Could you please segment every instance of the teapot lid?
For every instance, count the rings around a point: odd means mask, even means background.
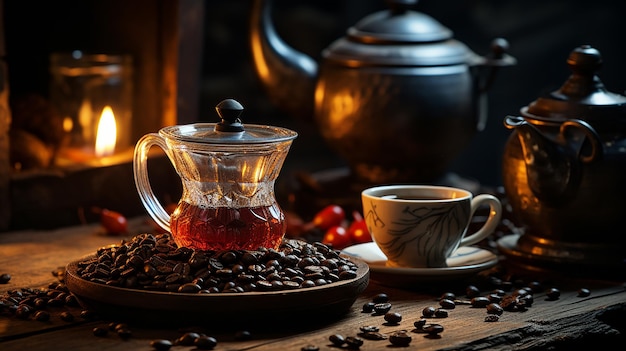
[[[620,118],[626,124],[626,96],[608,92],[596,73],[602,65],[602,58],[600,52],[589,45],[581,45],[572,51],[567,59],[567,63],[572,72],[568,79],[559,89],[539,98],[522,109],[522,114],[533,118],[558,121],[573,118],[589,121],[615,121]]]
[[[248,124],[244,125],[239,117],[245,108],[237,101],[233,99],[225,99],[218,104],[215,108],[221,120],[219,123],[197,123],[173,126],[163,128],[161,132],[173,139],[188,142],[207,144],[258,144],[277,143],[294,140],[297,136],[297,132],[284,128],[264,125]]]
[[[428,15],[408,9],[418,0],[387,0],[389,9],[370,14],[348,29],[346,37],[338,39],[325,50],[323,54],[327,59],[352,66],[367,65],[398,65],[421,66],[434,66],[464,63],[479,63],[481,58],[470,50],[466,45],[452,38],[452,31]]]

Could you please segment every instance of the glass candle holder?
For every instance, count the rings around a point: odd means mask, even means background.
[[[60,157],[79,162],[85,162],[110,156],[131,149],[134,145],[132,129],[133,91],[133,74],[132,57],[128,55],[86,54],[80,51],[67,53],[53,53],[50,57],[50,102],[63,117],[63,127],[66,134],[65,142],[60,151]]]

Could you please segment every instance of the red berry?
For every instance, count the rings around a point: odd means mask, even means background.
[[[371,242],[372,240],[365,221],[362,216],[358,211],[353,211],[353,220],[348,229],[348,234],[351,239],[354,243],[364,243]]]
[[[322,243],[330,245],[335,249],[340,250],[348,246],[352,243],[351,239],[347,232],[346,228],[339,226],[333,226],[326,231],[322,241]]]
[[[345,212],[341,206],[337,205],[328,205],[316,214],[313,219],[313,224],[317,227],[323,230],[327,230],[335,226],[339,226],[345,219]]]
[[[121,214],[117,212],[105,209],[100,210],[100,220],[102,225],[108,234],[122,234],[127,232],[127,219]]]

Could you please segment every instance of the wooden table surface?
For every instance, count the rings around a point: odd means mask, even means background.
[[[407,330],[412,337],[409,349],[430,350],[520,350],[541,349],[564,350],[576,347],[608,345],[615,342],[624,343],[626,312],[626,290],[623,281],[566,280],[518,275],[515,283],[520,286],[535,281],[543,281],[542,290],[533,294],[534,304],[523,312],[504,311],[497,322],[485,322],[486,309],[459,304],[445,318],[429,319],[428,323],[438,323],[445,329],[437,338],[415,332],[414,322],[421,318],[423,309],[428,306],[439,307],[438,300],[443,292],[456,292],[458,300],[468,300],[462,293],[473,280],[485,282],[488,276],[502,271],[501,265],[468,280],[453,281],[446,285],[425,282],[422,286],[407,288],[392,287],[371,279],[366,290],[358,296],[349,311],[342,318],[325,321],[306,323],[306,316],[294,315],[284,317],[289,322],[273,329],[272,325],[250,326],[250,338],[241,338],[240,329],[230,329],[228,325],[217,328],[196,326],[194,330],[213,336],[218,341],[215,350],[301,350],[310,345],[323,350],[339,350],[329,340],[330,335],[357,336],[362,326],[377,326],[383,335],[388,336],[399,330]],[[112,332],[103,337],[93,335],[93,329],[122,321],[80,318],[82,307],[47,307],[52,316],[47,322],[19,318],[0,307],[0,351],[15,350],[155,350],[149,343],[157,339],[175,340],[190,329],[129,324],[130,337],[122,338]],[[55,274],[69,262],[94,252],[99,247],[118,243],[133,236],[117,237],[103,235],[99,226],[94,224],[48,231],[27,231],[0,233],[0,274],[9,273],[12,279],[6,284],[0,284],[0,297],[10,291],[27,287],[37,288],[46,287],[57,280]],[[363,312],[361,307],[379,293],[387,293],[393,311],[403,315],[400,324],[388,325],[382,316]],[[365,340],[359,350],[387,350],[395,348],[388,340]],[[132,233],[138,234],[150,229],[145,218],[131,219]],[[550,287],[557,287],[562,294],[555,300],[547,300],[545,292]],[[77,317],[71,323],[60,319],[61,312],[69,312]],[[578,290],[584,287],[592,293],[587,297],[578,297]],[[193,350],[193,346],[174,345],[170,350]],[[509,274],[511,282],[517,277]],[[480,291],[484,296],[490,291]]]

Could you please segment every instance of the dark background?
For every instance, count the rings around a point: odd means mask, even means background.
[[[626,50],[623,38],[626,33],[626,1],[614,0],[581,1],[577,0],[420,0],[414,10],[428,14],[453,31],[456,38],[480,55],[487,54],[492,38],[503,37],[510,42],[510,54],[518,60],[517,65],[500,71],[489,93],[488,123],[484,131],[477,134],[471,143],[451,166],[449,170],[488,185],[499,185],[501,181],[501,159],[504,145],[510,133],[502,124],[503,117],[517,112],[544,92],[557,89],[570,75],[565,62],[571,50],[586,43],[598,49],[604,57],[604,66],[599,74],[609,91],[623,94],[626,89]],[[270,105],[262,86],[255,75],[248,42],[250,12],[252,0],[205,1],[205,32],[202,63],[198,121],[216,121],[214,106],[225,98],[236,98],[246,107],[245,120],[251,123],[265,123],[293,128],[300,132],[285,163],[285,172],[300,170],[313,172],[343,165],[343,161],[327,148],[313,123],[299,121]],[[91,49],[90,32],[84,29],[90,23],[81,23],[82,13],[89,10],[90,2],[70,0],[47,2],[44,8],[38,2],[5,0],[6,43],[12,94],[19,94],[30,89],[47,93],[47,58],[50,52],[72,48]],[[344,34],[347,28],[368,14],[387,8],[384,0],[275,0],[273,18],[278,31],[285,41],[295,48],[319,60],[322,49]],[[38,22],[45,22],[55,15],[55,10],[71,19],[51,28],[36,28]],[[38,36],[51,35],[55,38],[42,44],[30,41],[26,35],[29,28]]]
[[[518,1],[514,0],[420,0],[414,9],[429,15],[453,31],[456,38],[480,55],[487,54],[491,40],[497,37],[507,38],[510,45],[510,54],[517,59],[517,65],[500,71],[489,93],[488,125],[484,131],[476,135],[473,141],[451,166],[451,171],[489,185],[501,185],[501,159],[504,145],[510,133],[501,123],[507,114],[517,114],[520,108],[531,102],[545,92],[558,89],[571,73],[565,62],[570,52],[580,45],[589,44],[601,51],[605,63],[599,75],[609,91],[622,94],[626,89],[626,51],[623,39],[626,34],[626,1],[602,0],[595,1],[541,0]],[[275,123],[288,123],[289,118],[268,105],[255,77],[247,43],[247,25],[244,17],[249,6],[248,1],[229,1],[228,4],[207,4],[207,53],[204,69],[201,109],[211,115],[214,104],[225,96],[238,96],[259,110],[253,112],[272,117]],[[278,32],[287,43],[319,60],[321,51],[334,40],[345,34],[346,29],[368,14],[386,8],[385,2],[380,0],[276,0],[273,19]],[[329,152],[322,143],[314,143],[315,126],[294,124],[303,137],[295,142],[288,160],[294,162],[293,158]],[[329,167],[336,160],[329,156]]]

